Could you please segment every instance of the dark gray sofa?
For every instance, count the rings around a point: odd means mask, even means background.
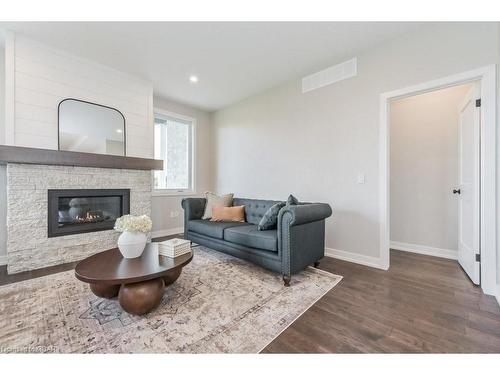
[[[182,206],[184,210],[184,237],[194,242],[237,257],[248,260],[265,268],[281,273],[286,286],[290,284],[291,275],[300,271],[309,265],[313,264],[317,267],[320,259],[324,257],[325,219],[332,215],[332,209],[328,204],[318,203],[301,203],[297,205],[285,206],[279,211],[277,229],[261,231],[257,230],[257,224],[268,209],[279,201],[236,198],[232,201],[234,206],[245,205],[246,223],[232,222],[213,222],[209,220],[202,220],[206,200],[202,198],[187,198],[182,200]]]

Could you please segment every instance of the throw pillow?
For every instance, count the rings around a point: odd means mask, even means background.
[[[211,221],[216,221],[245,222],[245,205],[240,206],[226,207],[221,207],[215,206],[212,210],[212,216]]]
[[[287,197],[286,205],[298,205],[299,203],[298,199],[291,194],[290,194],[288,198]]]
[[[233,193],[220,196],[214,193],[210,192],[205,192],[206,203],[204,213],[201,219],[210,219],[212,216],[212,211],[213,207],[228,207],[232,206],[233,197]]]
[[[261,231],[264,230],[268,230],[276,228],[277,224],[278,215],[281,208],[285,206],[285,202],[279,202],[270,207],[263,216],[260,221],[257,227],[257,229]]]

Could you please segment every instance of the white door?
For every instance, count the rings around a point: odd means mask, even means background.
[[[459,220],[458,261],[474,284],[480,284],[480,263],[476,255],[480,255],[480,130],[481,113],[479,97],[479,84],[477,84],[469,91],[459,109],[459,187],[453,190],[459,200]]]

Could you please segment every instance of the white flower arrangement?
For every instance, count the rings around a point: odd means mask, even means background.
[[[147,233],[151,231],[152,227],[152,222],[150,218],[146,215],[137,216],[129,215],[124,215],[116,220],[114,228],[116,231],[121,232],[127,231],[130,232],[136,232]]]

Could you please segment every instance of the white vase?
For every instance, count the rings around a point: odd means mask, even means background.
[[[125,231],[118,237],[118,247],[120,251],[124,258],[136,258],[141,256],[143,252],[146,245],[147,239],[147,234],[140,232],[133,232]]]

